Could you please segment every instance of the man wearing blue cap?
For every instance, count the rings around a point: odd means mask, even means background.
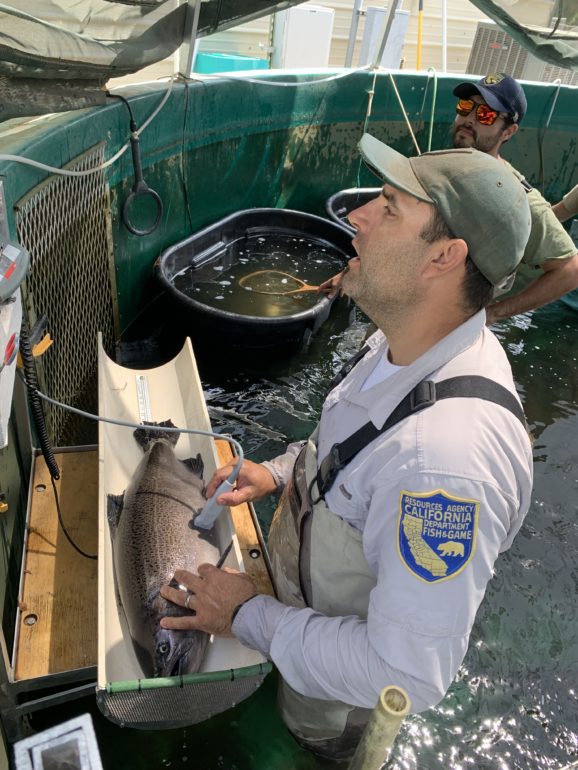
[[[248,576],[201,564],[198,575],[178,570],[173,577],[182,588],[162,587],[162,596],[194,612],[162,619],[162,626],[232,636],[272,660],[280,672],[278,707],[287,726],[301,744],[323,757],[350,757],[382,689],[392,684],[407,691],[413,713],[429,709],[443,698],[465,655],[474,619],[499,554],[509,548],[530,504],[533,453],[506,354],[486,324],[485,310],[494,290],[516,271],[530,231],[530,213],[526,192],[503,163],[470,148],[429,153],[410,160],[366,133],[359,144],[362,157],[384,182],[381,195],[349,215],[357,231],[352,243],[357,254],[343,278],[345,290],[379,328],[359,354],[334,381],[324,403],[318,426],[308,440],[290,445],[284,454],[260,465],[245,459],[234,490],[217,498],[222,505],[235,505],[280,492],[268,542],[277,598],[261,594]],[[232,469],[228,465],[214,473],[206,491],[210,496]]]
[[[458,98],[457,113],[452,129],[452,141],[455,148],[472,147],[489,154],[505,163],[527,191],[532,217],[532,229],[524,255],[523,262],[536,274],[536,278],[522,290],[496,302],[487,308],[488,323],[545,305],[578,287],[578,255],[573,241],[557,219],[551,207],[539,192],[531,187],[520,173],[499,156],[501,147],[515,135],[527,109],[527,99],[521,86],[514,78],[504,74],[489,75],[477,82],[465,82],[458,85],[453,92]]]

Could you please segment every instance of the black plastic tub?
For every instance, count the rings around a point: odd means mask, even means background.
[[[254,244],[256,239],[280,238],[312,246],[313,251],[326,253],[332,259],[332,268],[325,277],[329,277],[343,268],[354,252],[351,243],[351,234],[346,228],[320,217],[301,212],[282,209],[261,208],[241,211],[225,218],[165,250],[157,262],[157,276],[177,314],[183,331],[191,336],[195,344],[212,346],[216,344],[238,349],[257,349],[274,351],[282,347],[299,345],[317,331],[329,316],[333,300],[311,292],[306,307],[300,302],[291,302],[290,312],[272,317],[233,312],[218,306],[213,302],[201,301],[190,295],[201,285],[201,275],[211,270],[226,270],[235,265],[245,243]],[[188,283],[185,292],[182,287],[184,274]]]
[[[348,215],[354,210],[364,205],[379,195],[382,188],[352,188],[338,191],[326,200],[326,210],[331,219],[353,233],[354,229],[349,223],[347,219]]]

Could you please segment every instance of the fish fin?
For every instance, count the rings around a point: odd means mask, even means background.
[[[110,527],[114,530],[118,525],[122,511],[124,502],[124,491],[122,494],[118,495],[111,494],[107,495],[107,517]]]
[[[199,452],[195,458],[188,458],[182,461],[183,463],[189,470],[200,478],[204,477],[203,476],[204,468],[204,463],[202,457]]]
[[[203,508],[199,508],[198,510],[193,510],[193,514],[191,518],[188,522],[188,528],[198,533],[198,536],[202,538],[204,533],[211,530],[204,530],[197,528],[194,522],[196,517],[202,512]]]
[[[168,441],[173,447],[177,444],[180,434],[179,432],[157,430],[155,429],[147,429],[147,426],[151,426],[171,428],[177,427],[169,420],[161,422],[144,422],[143,427],[135,429],[133,436],[141,448],[146,452],[154,441],[161,439]]]

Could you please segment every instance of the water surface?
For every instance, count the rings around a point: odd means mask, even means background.
[[[230,243],[218,257],[199,267],[191,265],[174,276],[174,286],[187,296],[206,305],[237,314],[269,318],[293,315],[311,307],[320,300],[320,295],[313,291],[292,291],[307,286],[317,286],[341,270],[345,262],[343,253],[326,242],[307,237],[279,233],[250,236]]]

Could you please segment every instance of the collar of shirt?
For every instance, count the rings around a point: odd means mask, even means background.
[[[381,331],[376,332],[367,342],[370,350],[363,359],[341,383],[329,393],[324,405],[325,410],[331,409],[337,403],[344,400],[363,407],[367,411],[369,418],[376,427],[380,427],[386,417],[414,386],[475,343],[484,328],[486,320],[485,310],[481,310],[437,343],[410,365],[405,366],[388,378],[388,387],[380,390],[378,395],[371,389],[364,391],[360,389],[377,362],[375,358],[387,352],[387,340]]]

